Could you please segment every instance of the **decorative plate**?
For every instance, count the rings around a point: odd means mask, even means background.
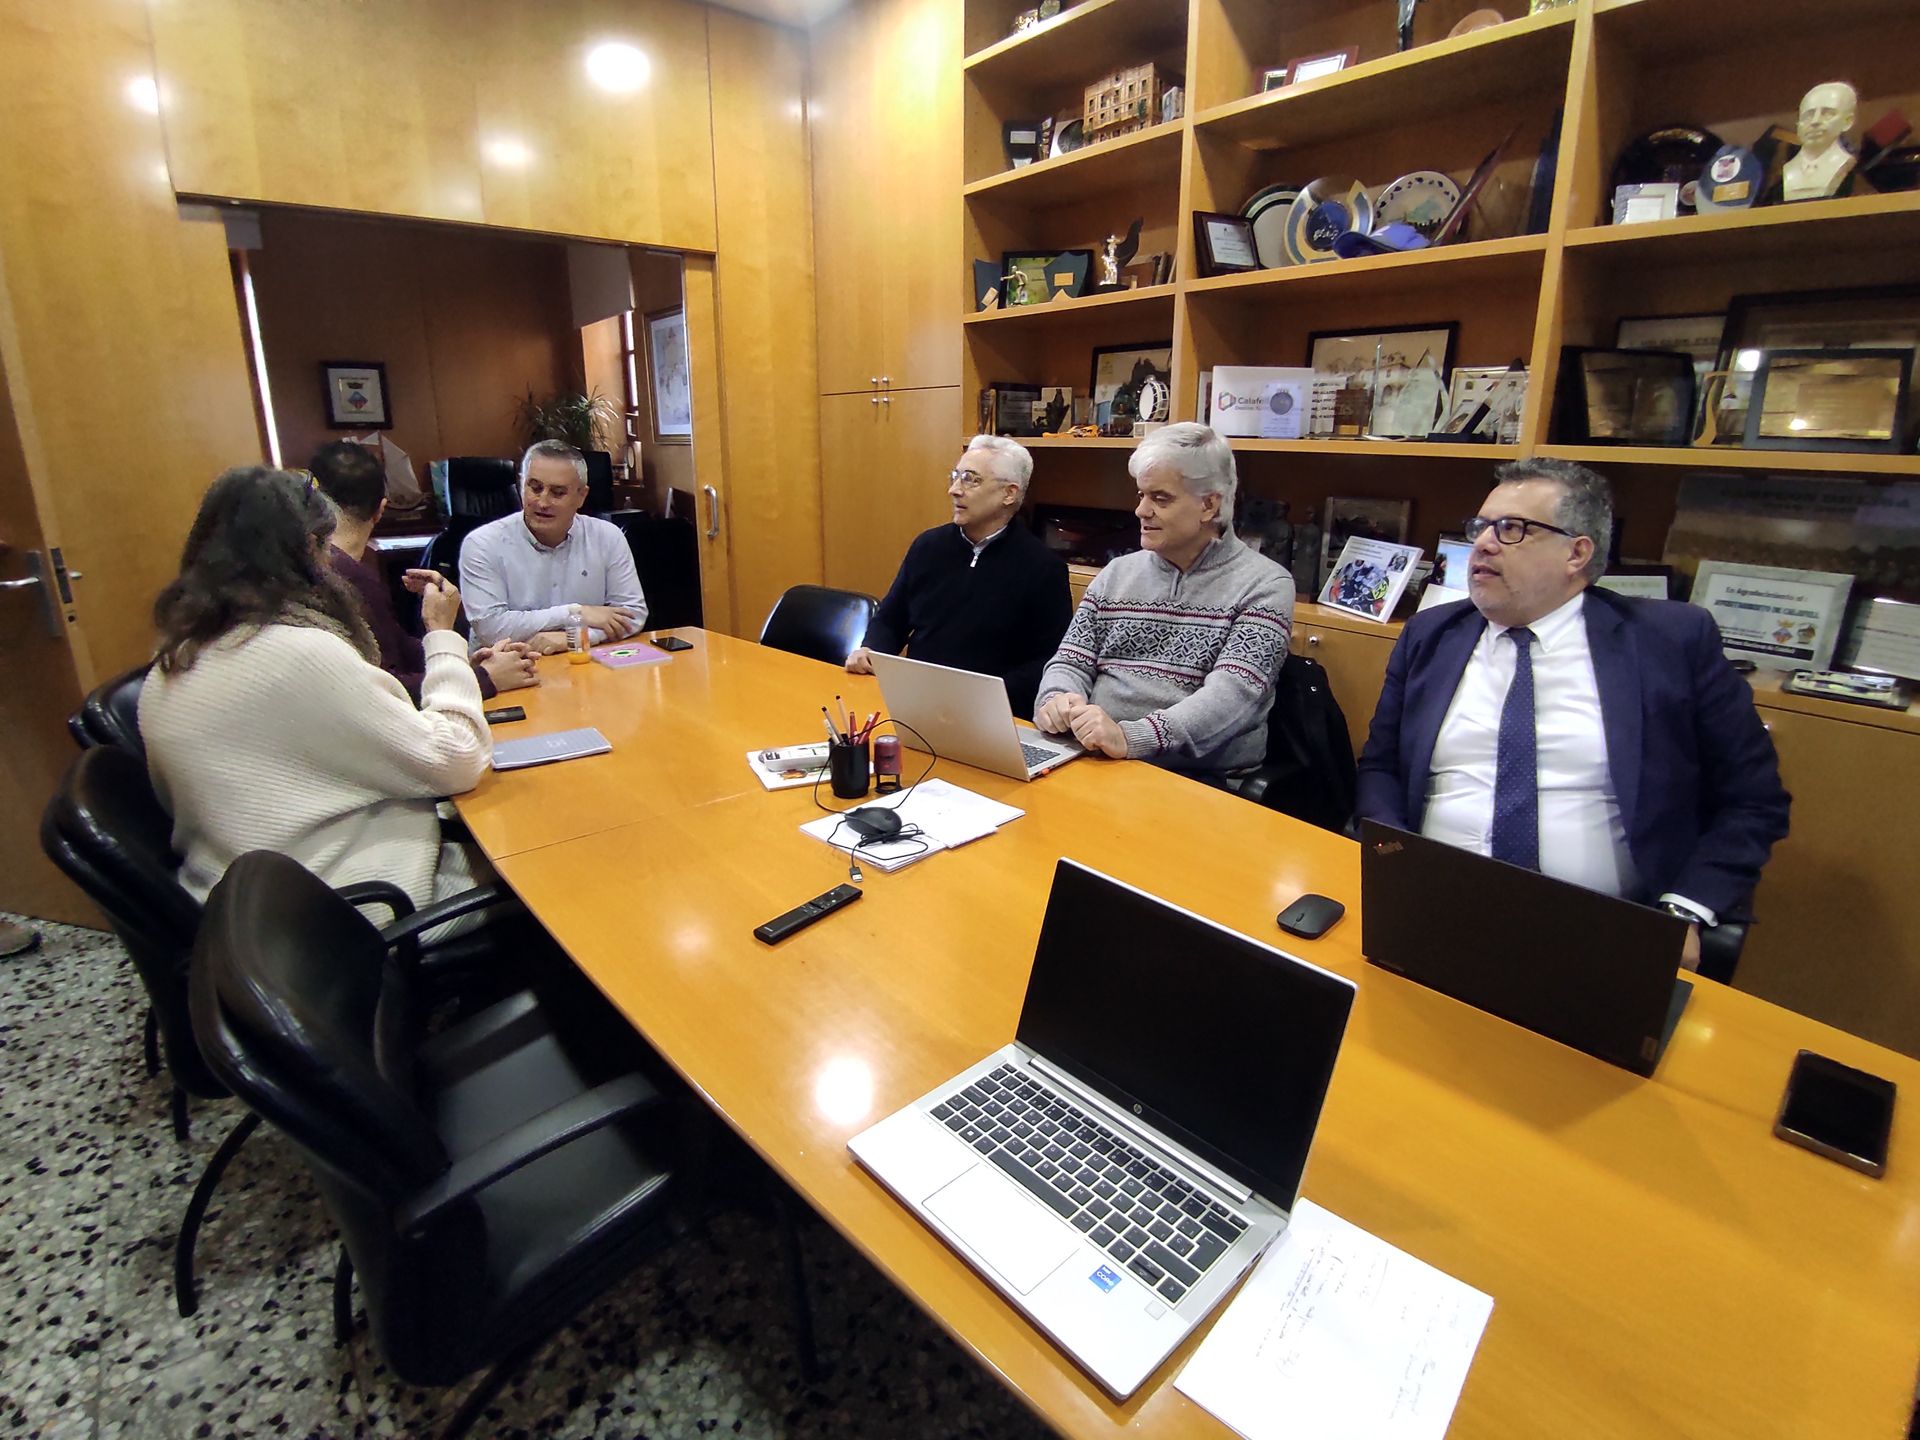
[[[1402,176],[1384,187],[1375,204],[1374,226],[1395,222],[1408,224],[1429,240],[1433,240],[1441,225],[1461,199],[1461,189],[1454,180],[1440,172],[1425,169]]]
[[[1083,119],[1075,118],[1056,124],[1050,148],[1050,158],[1074,152],[1083,147],[1085,143]]]
[[[1242,214],[1252,222],[1257,256],[1263,267],[1272,268],[1292,263],[1286,252],[1285,234],[1290,206],[1300,193],[1298,187],[1276,183],[1256,192],[1243,207]]]
[[[1350,177],[1324,177],[1311,181],[1290,206],[1284,238],[1287,259],[1294,264],[1316,263],[1337,258],[1332,244],[1339,235],[1351,230],[1369,234],[1373,223],[1373,206],[1362,183]]]

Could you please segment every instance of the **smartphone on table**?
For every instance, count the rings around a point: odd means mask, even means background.
[[[1807,1050],[1800,1050],[1795,1060],[1774,1129],[1775,1136],[1877,1178],[1885,1174],[1896,1089],[1894,1083]]]

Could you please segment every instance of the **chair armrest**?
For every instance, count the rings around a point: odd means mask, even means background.
[[[664,1099],[656,1088],[640,1074],[629,1074],[594,1088],[525,1122],[458,1160],[437,1180],[398,1209],[396,1224],[405,1233],[432,1222],[450,1207],[556,1149],[638,1111],[651,1107]]]
[[[392,914],[391,925],[400,923],[413,914],[415,908],[411,899],[401,887],[387,881],[362,881],[339,887],[336,893],[355,906],[374,904],[387,906]]]
[[[517,898],[503,883],[491,883],[474,887],[401,917],[382,929],[381,936],[388,947],[415,944],[423,933],[460,916],[498,904],[517,903]]]
[[[463,818],[457,815],[440,814],[439,818],[440,834],[442,842],[450,841],[473,842],[471,830]]]
[[[1263,766],[1241,780],[1236,791],[1242,798],[1264,806],[1267,792],[1276,777],[1276,772],[1273,767]]]

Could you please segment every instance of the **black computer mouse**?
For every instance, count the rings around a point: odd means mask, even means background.
[[[1345,908],[1342,903],[1322,895],[1310,893],[1302,896],[1277,916],[1277,924],[1287,933],[1304,938],[1312,939],[1321,937],[1344,916]]]

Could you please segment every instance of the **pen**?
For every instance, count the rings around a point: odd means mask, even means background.
[[[840,742],[842,738],[840,734],[835,728],[831,717],[824,704],[821,709],[825,726],[829,737],[828,744],[832,745]]]

